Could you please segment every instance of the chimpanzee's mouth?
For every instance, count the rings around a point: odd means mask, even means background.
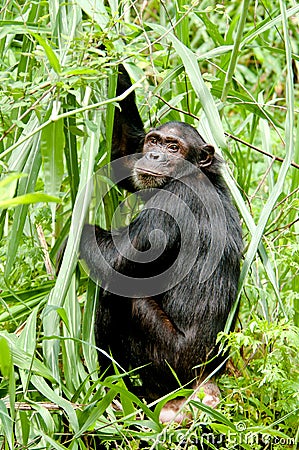
[[[160,177],[164,177],[165,175],[161,173],[152,171],[147,169],[145,169],[135,168],[137,175],[145,175]]]

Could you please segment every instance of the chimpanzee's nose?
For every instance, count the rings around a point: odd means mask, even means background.
[[[167,158],[165,154],[161,152],[151,151],[146,153],[146,158],[150,160],[154,160],[158,162],[162,162],[166,161]]]

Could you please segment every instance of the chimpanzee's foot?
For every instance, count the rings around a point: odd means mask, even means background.
[[[181,423],[185,421],[191,421],[192,416],[187,403],[184,409],[184,405],[186,402],[186,398],[181,397],[171,400],[164,405],[160,413],[159,419],[161,423],[165,423],[173,421],[177,423]],[[220,390],[214,382],[210,381],[205,384],[199,386],[195,388],[195,391],[191,398],[198,400],[200,390],[202,390],[204,394],[202,401],[204,404],[213,408],[216,408],[220,401]]]

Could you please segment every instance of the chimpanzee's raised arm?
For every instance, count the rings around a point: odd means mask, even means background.
[[[143,142],[145,134],[142,121],[139,114],[135,101],[135,92],[132,92],[123,100],[119,103],[119,107],[115,107],[115,112],[112,145],[112,160],[125,156],[141,152],[142,150]],[[129,76],[123,65],[119,65],[118,70],[119,70],[116,94],[118,96],[125,92],[132,84]]]

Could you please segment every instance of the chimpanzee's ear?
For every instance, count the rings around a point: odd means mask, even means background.
[[[203,144],[199,149],[199,159],[198,163],[199,167],[207,167],[211,165],[214,159],[215,151],[214,147],[212,145],[208,144]]]

